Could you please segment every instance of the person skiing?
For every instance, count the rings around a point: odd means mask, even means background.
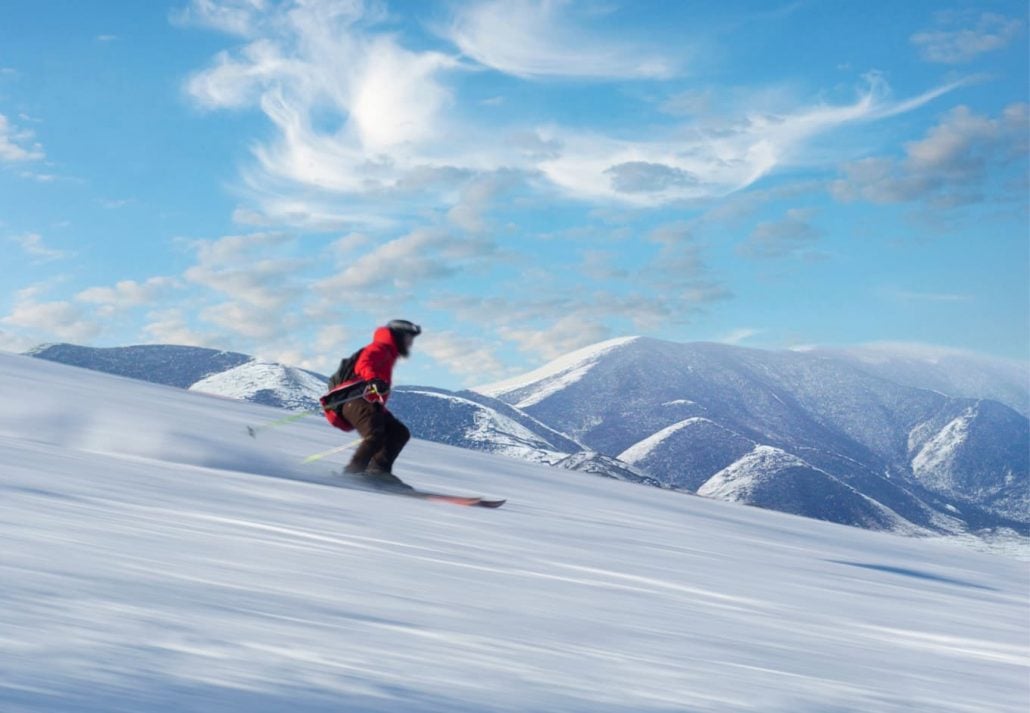
[[[360,474],[377,487],[406,490],[412,489],[392,473],[393,464],[410,437],[409,429],[386,408],[391,384],[393,367],[398,357],[408,357],[415,337],[421,334],[421,327],[407,320],[393,320],[375,330],[372,342],[341,362],[340,366],[329,380],[330,391],[320,399],[327,419],[333,426],[344,431],[357,430],[362,439],[344,473]]]

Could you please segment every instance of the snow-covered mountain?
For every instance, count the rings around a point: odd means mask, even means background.
[[[272,362],[252,360],[233,368],[210,375],[190,385],[190,390],[294,410],[307,410],[316,406],[318,396],[325,392],[326,378],[316,373]]]
[[[300,421],[249,439],[243,428],[282,414],[267,408],[0,353],[0,709],[6,713],[208,713],[337,712],[404,713],[665,713],[844,712],[1023,713],[1030,698],[1025,562],[967,549],[945,540],[904,538],[574,473],[561,478],[542,465],[416,440],[409,445],[397,473],[417,486],[508,497],[501,511],[464,508],[342,488],[327,463],[302,465],[302,456],[338,445],[338,434],[318,423]],[[754,458],[793,464],[792,455],[762,450]]]
[[[1026,417],[1000,402],[959,397],[890,380],[851,355],[841,357],[823,352],[774,352],[708,343],[680,344],[645,338],[624,338],[598,344],[566,356],[523,377],[476,389],[515,406],[596,451],[631,464],[668,486],[838,522],[896,529],[922,528],[939,531],[1002,526],[1023,529],[1030,521],[1027,493],[1030,488],[1030,425]],[[902,374],[895,364],[888,373]]]
[[[204,378],[250,362],[254,358],[244,354],[197,347],[173,345],[139,345],[123,347],[99,348],[62,343],[41,345],[26,353],[38,358],[116,375],[182,388],[187,388]]]
[[[1001,402],[1025,416],[1030,416],[1030,367],[1028,363],[987,357],[958,350],[907,344],[882,343],[858,347],[832,349],[828,348],[811,349],[810,353],[848,361],[861,370],[900,384],[938,391],[952,396],[976,399],[989,399]]]
[[[621,338],[577,351],[522,377],[472,391],[453,392],[427,387],[397,387],[390,405],[418,438],[666,488],[679,489],[847,524],[909,532],[959,532],[1011,527],[1025,533],[1030,522],[1030,429],[1026,417],[998,401],[968,398],[893,381],[909,373],[898,362],[822,352],[771,352],[714,344],[678,344],[651,339]],[[39,351],[34,355],[143,378],[174,375],[176,384],[210,393],[293,409],[313,409],[324,388],[323,376],[237,354],[179,347],[132,347],[99,351],[62,345]],[[958,387],[965,395],[978,381],[969,374]],[[1004,380],[990,376],[984,383],[998,384]]]

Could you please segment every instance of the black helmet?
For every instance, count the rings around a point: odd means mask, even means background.
[[[401,320],[392,320],[386,325],[388,329],[396,333],[405,334],[410,334],[413,336],[417,336],[422,332],[421,327],[407,320]]]
[[[421,333],[421,327],[407,320],[392,320],[386,325],[394,337],[394,342],[400,355],[406,357],[408,356],[408,347],[406,341],[403,337],[409,335],[412,339]]]

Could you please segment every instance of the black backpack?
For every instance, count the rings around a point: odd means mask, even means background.
[[[339,385],[355,378],[355,368],[358,360],[363,351],[363,347],[349,357],[342,359],[338,369],[328,380],[328,384],[330,391]]]

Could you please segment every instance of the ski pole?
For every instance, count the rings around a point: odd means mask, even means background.
[[[349,443],[339,446],[308,456],[302,460],[302,464],[309,464],[356,446],[363,439],[356,439]]]
[[[308,415],[321,411],[321,407],[316,408],[291,414],[267,423],[255,426],[246,425],[246,430],[250,436],[256,438],[257,432],[277,427],[300,419]]]

